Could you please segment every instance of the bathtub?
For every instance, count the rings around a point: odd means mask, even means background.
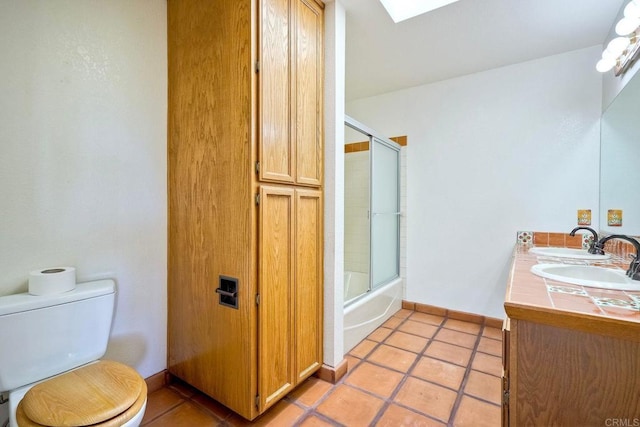
[[[365,273],[353,271],[344,271],[344,299],[345,305],[348,305],[350,300],[352,300],[367,292],[369,285],[369,277],[368,273]]]
[[[398,278],[385,285],[371,292],[366,296],[358,300],[344,308],[344,350],[346,354],[361,341],[395,313],[401,309],[403,288],[402,283],[402,278]],[[347,283],[347,273],[351,273],[349,281],[353,281],[356,276],[350,272],[345,272],[345,295],[347,286],[353,286],[353,283]]]

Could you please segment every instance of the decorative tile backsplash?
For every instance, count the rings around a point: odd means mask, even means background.
[[[553,300],[553,294],[566,294],[578,296],[587,297],[597,306],[602,307],[613,307],[636,311],[640,311],[640,298],[634,295],[631,295],[621,292],[622,295],[615,297],[609,297],[590,295],[586,289],[578,286],[553,285],[548,283],[545,284],[550,296]]]
[[[601,307],[614,307],[627,309],[636,311],[640,311],[640,305],[637,301],[631,300],[626,300],[615,298],[599,297],[591,296],[591,298],[595,303],[597,305]]]
[[[518,232],[517,233],[517,243],[520,245],[531,245],[535,242],[533,242],[533,237],[534,233],[533,232],[525,231],[520,231]]]
[[[607,212],[607,222],[608,226],[622,226],[622,210],[614,209],[609,209]]]
[[[520,246],[545,246],[589,249],[593,241],[593,235],[590,233],[579,234],[577,232],[575,236],[570,236],[569,233],[562,233],[531,231],[518,231],[516,243]],[[635,249],[631,243],[616,239],[607,242],[604,249],[606,253],[615,255],[628,262],[628,257],[635,254]],[[635,238],[640,239],[640,237]]]
[[[548,285],[547,283],[547,289],[549,292],[553,292],[569,294],[573,295],[588,296],[587,292],[582,289],[576,287],[562,286]]]
[[[549,246],[577,248],[581,248],[585,249],[589,247],[589,241],[586,241],[584,235],[578,234],[571,236],[567,233],[542,232],[522,231],[517,231],[517,245],[524,245]]]
[[[580,226],[590,226],[591,224],[591,211],[590,209],[586,209],[584,210],[578,210],[578,214],[577,223]]]

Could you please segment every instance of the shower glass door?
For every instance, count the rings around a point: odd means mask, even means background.
[[[369,135],[351,127],[345,126],[344,203],[344,223],[345,227],[344,240],[344,298],[345,304],[355,301],[370,291],[370,226],[369,222],[370,212],[370,139]]]
[[[344,200],[345,212],[344,223],[345,227],[344,240],[344,303],[348,305],[360,299],[376,288],[384,285],[399,276],[400,182],[400,146],[350,117],[345,117],[345,151]]]
[[[370,269],[371,273],[371,287],[375,288],[382,285],[399,276],[399,234],[400,226],[399,181],[399,152],[398,147],[372,136],[371,165],[371,233],[370,237],[371,255]]]

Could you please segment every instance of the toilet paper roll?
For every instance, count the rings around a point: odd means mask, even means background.
[[[28,293],[34,295],[51,295],[66,292],[72,290],[76,287],[76,279],[75,268],[71,267],[54,267],[30,272],[29,276]]]

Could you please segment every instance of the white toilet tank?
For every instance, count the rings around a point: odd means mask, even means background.
[[[74,290],[55,295],[36,296],[25,293],[0,297],[0,378],[0,391],[10,391],[33,382],[41,380],[101,358],[106,351],[113,315],[115,296],[115,284],[113,280],[101,280],[78,284]]]

